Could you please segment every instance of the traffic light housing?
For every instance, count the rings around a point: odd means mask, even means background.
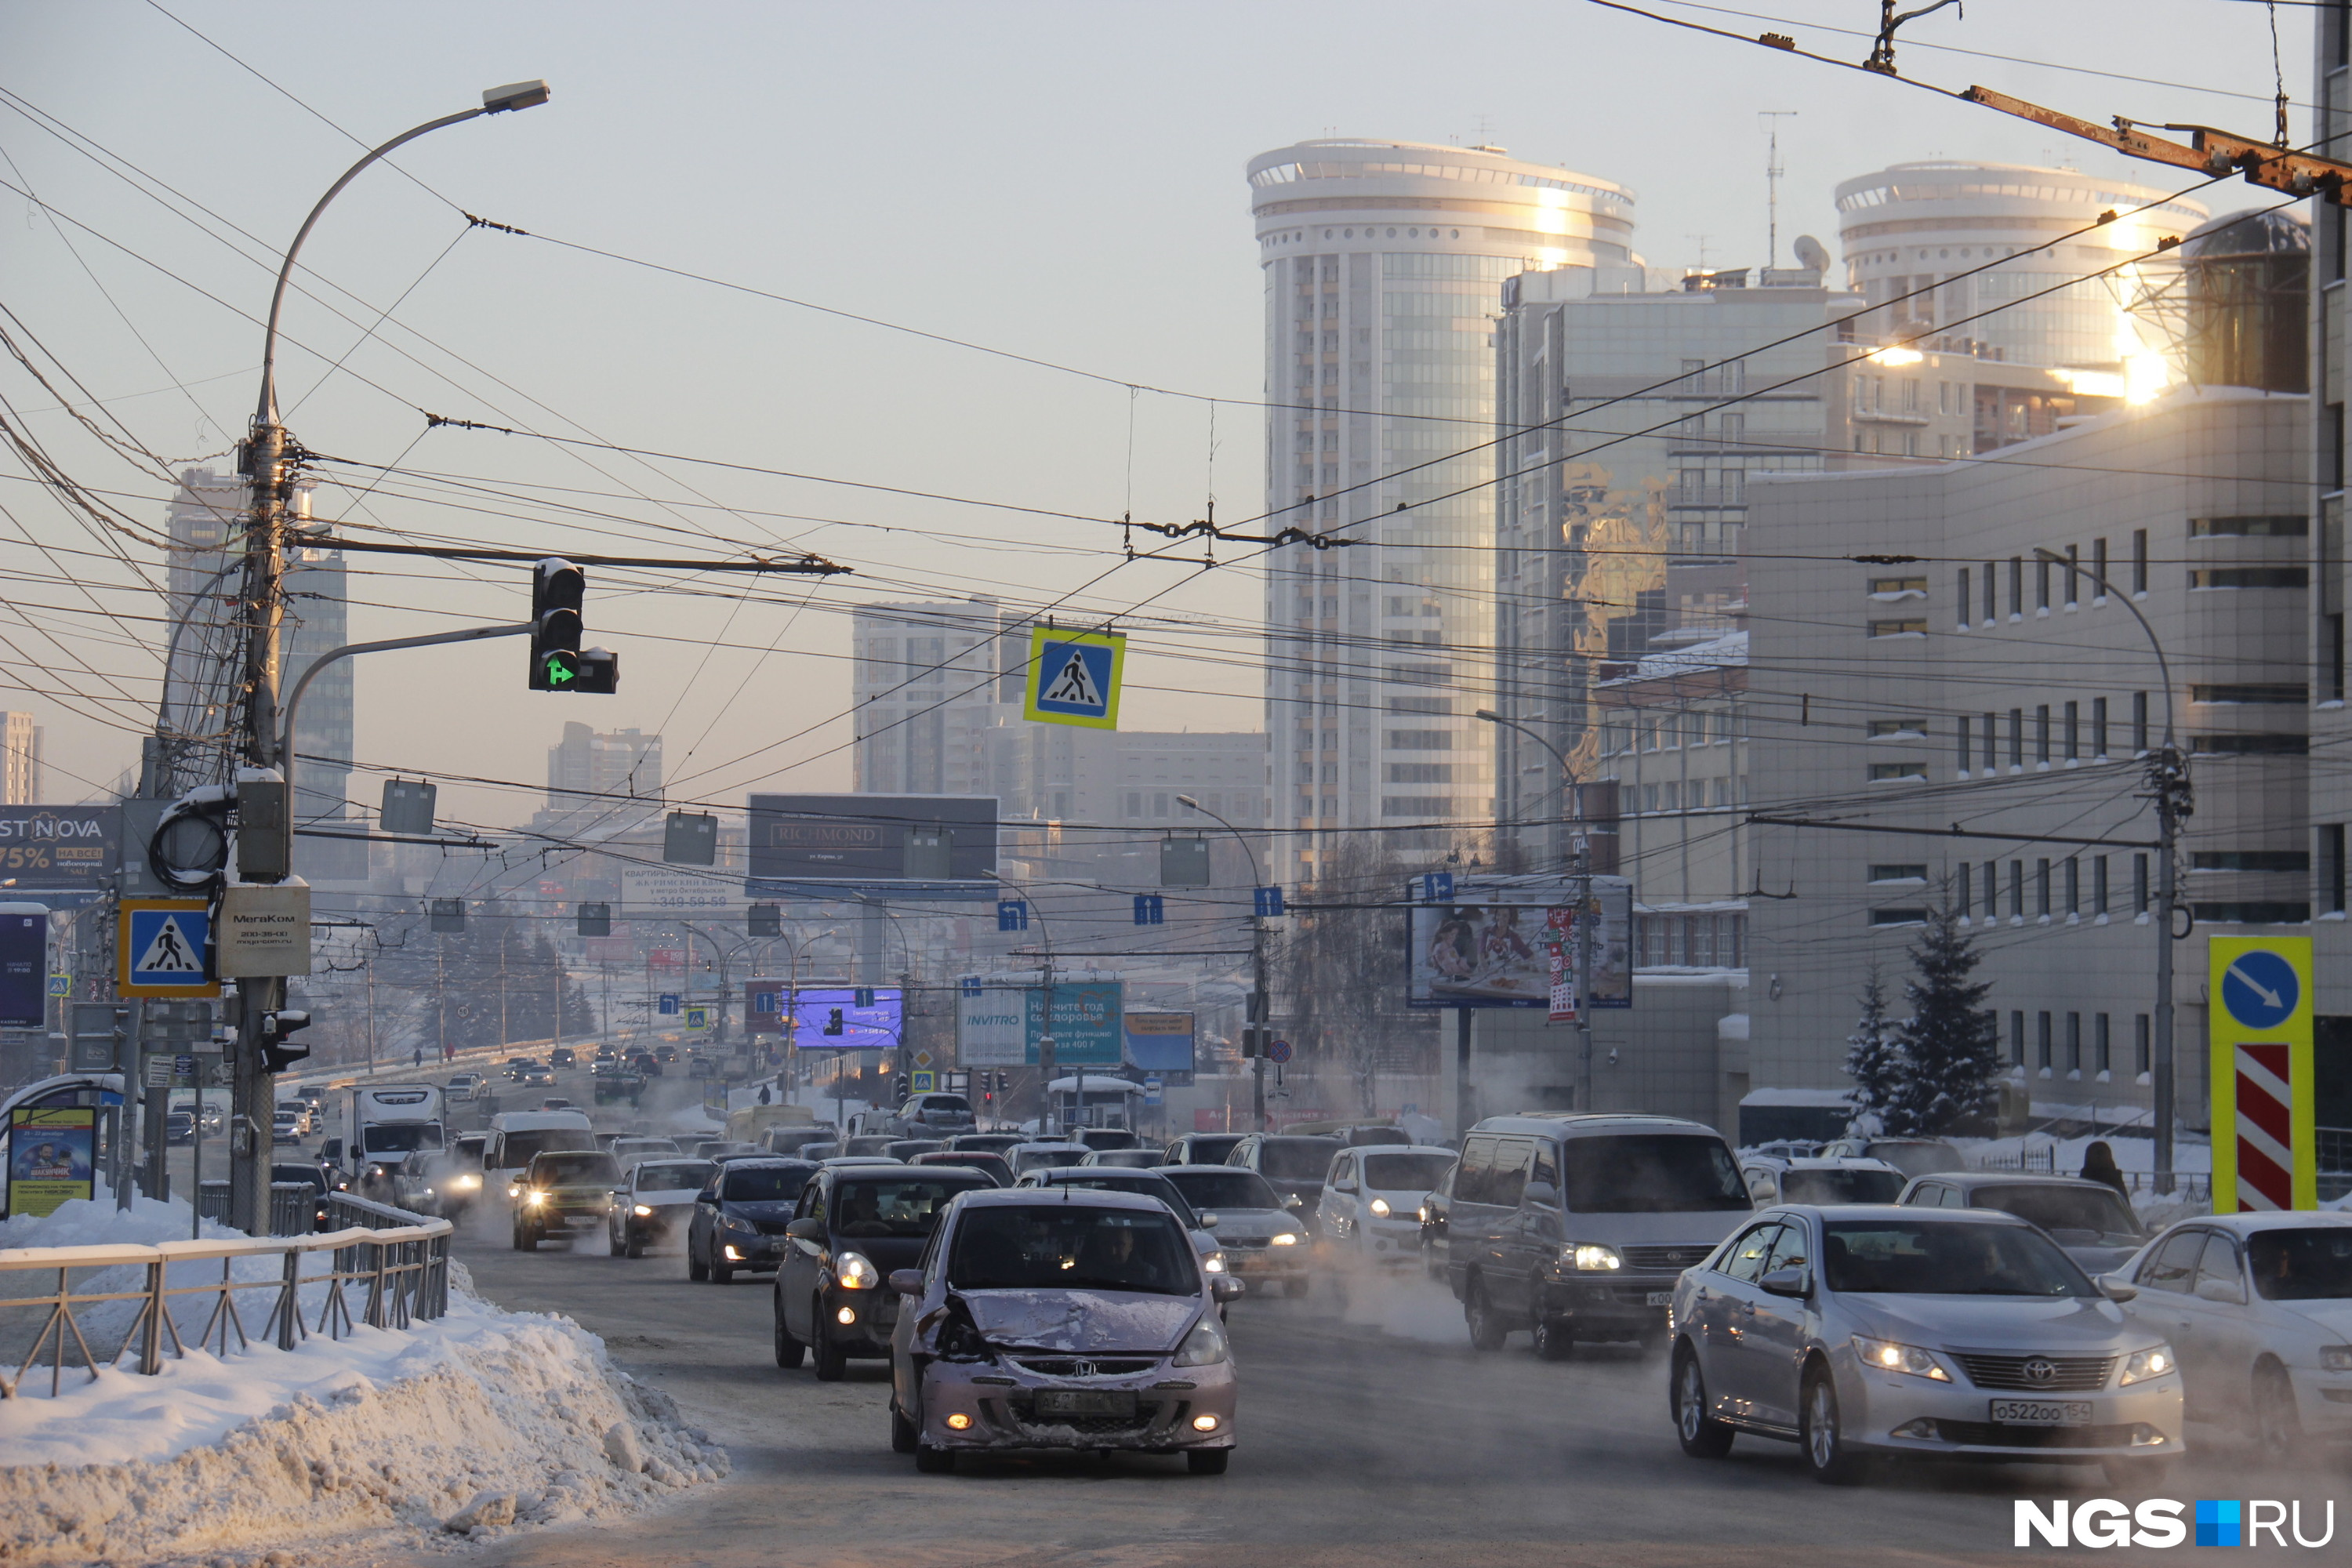
[[[602,648],[583,649],[585,574],[570,561],[552,557],[539,561],[533,568],[530,689],[540,690],[610,694],[617,690],[617,656]]]
[[[845,1034],[844,1009],[833,1006],[829,1011],[828,1020],[821,1031],[823,1035],[830,1037],[840,1037]]]
[[[309,1058],[312,1052],[308,1045],[295,1046],[288,1043],[290,1036],[310,1026],[312,1019],[309,1011],[281,1008],[263,1014],[259,1040],[262,1072],[273,1075],[284,1071],[295,1062]]]

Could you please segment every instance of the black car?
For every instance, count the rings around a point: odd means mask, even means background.
[[[726,1285],[738,1270],[767,1270],[776,1268],[786,1249],[785,1231],[803,1190],[818,1168],[812,1162],[760,1155],[732,1159],[718,1168],[696,1197],[686,1242],[688,1278]],[[696,1157],[707,1157],[699,1147]]]
[[[552,1068],[567,1070],[576,1067],[577,1059],[574,1051],[569,1047],[556,1047],[551,1051],[548,1065]]]
[[[1349,1145],[1341,1138],[1324,1135],[1255,1134],[1244,1135],[1227,1155],[1223,1163],[1255,1170],[1276,1191],[1310,1233],[1316,1228],[1316,1212],[1333,1157]]]
[[[614,1068],[597,1072],[593,1079],[593,1101],[599,1105],[623,1100],[634,1107],[640,1105],[647,1081],[642,1073],[630,1069]]]
[[[331,1222],[324,1197],[330,1186],[320,1166],[310,1163],[274,1163],[270,1169],[270,1181],[273,1186],[283,1184],[300,1184],[309,1186],[312,1193],[310,1230],[325,1230]]]
[[[820,1381],[839,1381],[850,1358],[887,1359],[899,1297],[887,1286],[891,1272],[917,1266],[943,1210],[961,1192],[996,1190],[989,1176],[962,1167],[877,1166],[824,1167],[804,1190],[787,1230],[788,1244],[773,1292],[775,1357],[779,1367],[796,1368],[807,1354]]]
[[[670,1044],[664,1044],[655,1047],[653,1053],[658,1061],[665,1063],[674,1063],[679,1059],[679,1050],[677,1046]]]

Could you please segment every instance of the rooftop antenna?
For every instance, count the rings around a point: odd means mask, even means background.
[[[1767,174],[1768,182],[1768,268],[1777,268],[1777,190],[1779,182],[1785,173],[1778,150],[1778,118],[1795,117],[1800,111],[1759,111],[1759,117],[1767,120],[1769,144]]]
[[[1692,234],[1685,237],[1696,242],[1698,254],[1697,268],[1703,274],[1707,268],[1708,236],[1705,234]]]

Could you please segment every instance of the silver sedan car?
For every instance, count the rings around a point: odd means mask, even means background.
[[[2045,1235],[2021,1218],[1991,1211],[1864,1205],[1781,1205],[1757,1215],[1678,1282],[1672,1307],[1671,1410],[1686,1455],[1720,1458],[1741,1432],[1797,1442],[1815,1478],[1835,1485],[1860,1480],[1872,1459],[1888,1455],[2105,1463],[2116,1486],[2150,1484],[2182,1450],[2183,1387],[2168,1342],[2117,1305],[2138,1292],[2117,1281],[2096,1285]]]

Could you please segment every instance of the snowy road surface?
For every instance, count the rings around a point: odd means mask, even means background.
[[[962,1465],[953,1476],[924,1477],[888,1447],[882,1364],[854,1362],[848,1381],[828,1385],[772,1363],[766,1277],[719,1286],[688,1284],[677,1254],[630,1260],[604,1257],[601,1242],[523,1255],[509,1250],[502,1220],[478,1222],[459,1246],[483,1294],[510,1307],[566,1311],[605,1338],[614,1360],[677,1397],[687,1415],[730,1445],[734,1477],[665,1510],[605,1528],[544,1531],[494,1543],[483,1561],[534,1568],[601,1568],[606,1564],[1018,1564],[1321,1568],[1327,1564],[1666,1563],[1836,1565],[1975,1563],[2011,1556],[2012,1499],[2106,1494],[2096,1469],[1946,1467],[1903,1472],[1870,1489],[1827,1489],[1801,1474],[1792,1447],[1745,1439],[1727,1462],[1693,1461],[1679,1454],[1667,1422],[1662,1364],[1609,1348],[1559,1364],[1536,1362],[1520,1336],[1492,1356],[1469,1351],[1452,1300],[1415,1283],[1340,1317],[1328,1300],[1240,1302],[1232,1324],[1244,1379],[1240,1447],[1229,1476],[1193,1479],[1172,1458],[1065,1457]],[[2171,1496],[2333,1496],[2335,1476],[2312,1475],[2286,1490],[2225,1458],[2184,1472]]]

